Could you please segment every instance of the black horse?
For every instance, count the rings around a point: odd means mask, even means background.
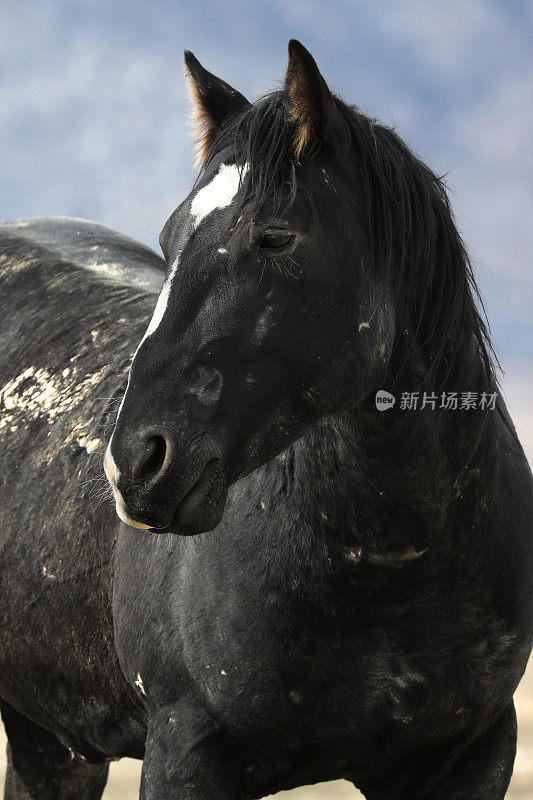
[[[200,142],[201,176],[189,197],[173,212],[160,237],[168,267],[152,251],[107,230],[81,221],[39,220],[1,225],[1,596],[0,696],[10,748],[5,798],[12,800],[98,799],[105,784],[108,760],[127,755],[144,759],[141,797],[145,800],[245,800],[294,786],[337,778],[348,778],[371,800],[503,799],[512,771],[517,736],[513,697],[530,652],[533,629],[533,488],[531,474],[496,383],[489,337],[476,306],[474,277],[441,181],[391,132],[332,95],[307,50],[291,41],[285,87],[253,104],[186,54]],[[104,463],[122,525],[107,502],[95,501],[107,413],[121,403]]]

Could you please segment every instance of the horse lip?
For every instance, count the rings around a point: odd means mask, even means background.
[[[147,530],[151,530],[163,533],[180,527],[180,514],[183,518],[184,509],[187,510],[187,500],[189,505],[194,502],[195,496],[199,505],[208,498],[202,497],[202,491],[209,485],[208,480],[213,474],[213,469],[217,470],[215,474],[220,473],[220,457],[211,455],[203,464],[196,477],[179,501],[173,510],[170,521],[160,524],[149,522],[144,522],[131,516],[127,513],[123,499],[119,492],[115,492],[116,510],[120,519],[131,527]],[[190,508],[188,513],[193,513],[195,508]],[[149,514],[143,515],[145,519],[149,519]]]
[[[125,510],[124,502],[121,496],[115,493],[115,506],[117,515],[122,522],[133,528],[147,530],[151,529],[151,526],[140,522],[130,517]]]
[[[207,459],[202,468],[196,480],[176,506],[171,522],[161,530],[172,530],[191,526],[190,517],[195,516],[199,508],[201,515],[201,510],[205,503],[209,502],[209,490],[213,477],[223,480],[224,484],[223,490],[218,495],[215,502],[218,507],[221,501],[222,494],[226,495],[226,485],[222,471],[220,458],[215,456]],[[218,522],[202,530],[211,530]]]

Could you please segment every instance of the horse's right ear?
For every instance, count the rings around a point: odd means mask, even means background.
[[[197,151],[197,163],[202,164],[219,130],[226,120],[237,113],[246,109],[251,105],[247,99],[228,84],[205,69],[191,52],[186,50],[184,54],[186,73],[193,109],[193,120]]]

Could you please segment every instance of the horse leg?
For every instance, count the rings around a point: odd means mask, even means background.
[[[512,775],[516,749],[517,727],[514,703],[511,701],[490,728],[472,742],[453,764],[449,772],[427,796],[435,800],[503,800]]]
[[[516,714],[512,701],[504,710],[489,729],[475,739],[455,758],[451,755],[444,755],[435,762],[423,762],[416,771],[414,779],[401,778],[397,786],[393,779],[370,786],[358,786],[367,800],[441,800],[503,800],[512,774],[516,748]]]
[[[2,701],[1,707],[8,740],[7,756],[8,764],[5,785],[4,800],[100,800],[107,780],[108,764],[92,764],[72,756],[69,750],[61,744],[55,736],[31,721]]]
[[[221,734],[214,721],[200,705],[185,699],[173,706],[160,709],[149,714],[148,727],[141,785],[141,800],[210,800],[215,797],[219,800],[234,800],[236,794],[235,781],[232,769],[232,759],[222,740]]]

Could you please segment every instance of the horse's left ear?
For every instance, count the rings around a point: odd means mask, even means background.
[[[197,164],[203,162],[218,132],[226,120],[237,113],[246,109],[251,105],[244,96],[224,81],[206,70],[191,52],[186,50],[184,56],[186,71],[193,109],[193,120],[197,145]]]
[[[313,153],[322,141],[328,142],[339,155],[345,153],[349,147],[350,135],[348,124],[337,107],[334,99],[311,54],[299,41],[293,39],[288,43],[289,58],[285,81],[285,92],[291,111],[291,119],[296,125],[295,150],[297,158]]]

